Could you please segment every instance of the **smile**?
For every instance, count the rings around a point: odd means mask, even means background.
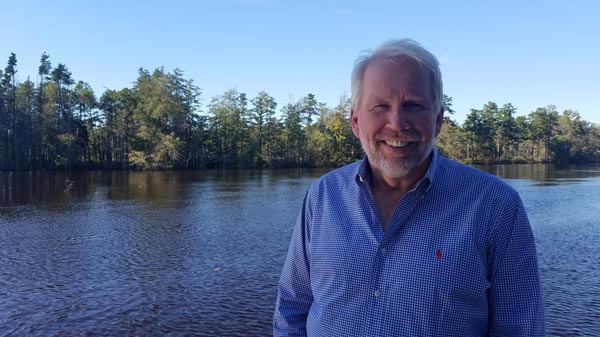
[[[385,143],[385,144],[392,147],[401,148],[408,146],[411,142],[402,141],[392,140],[387,140],[383,142]]]

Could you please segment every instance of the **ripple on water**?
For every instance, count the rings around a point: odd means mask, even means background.
[[[129,335],[150,336],[266,336],[271,335],[271,320],[279,274],[300,203],[311,179],[255,178],[221,185],[218,178],[178,185],[167,179],[169,185],[155,199],[137,190],[133,193],[123,186],[111,187],[123,193],[95,193],[92,198],[77,199],[78,194],[58,200],[0,209],[0,335],[29,336],[125,336]],[[554,336],[579,336],[600,335],[600,280],[598,260],[600,253],[600,228],[597,224],[598,184],[589,181],[557,186],[536,187],[530,180],[510,181],[521,193],[536,235],[546,308],[548,334]],[[147,193],[157,187],[148,179]]]

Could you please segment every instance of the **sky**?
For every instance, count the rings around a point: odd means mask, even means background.
[[[252,98],[263,89],[275,98],[279,107],[313,93],[318,101],[334,107],[344,93],[350,95],[350,75],[355,59],[366,49],[373,49],[386,40],[397,38],[412,38],[436,55],[441,63],[445,94],[452,96],[455,113],[451,118],[461,123],[471,109],[480,109],[491,100],[499,105],[510,103],[517,109],[517,116],[526,115],[540,107],[554,104],[560,113],[566,109],[577,110],[584,120],[600,125],[600,108],[596,102],[600,93],[600,0],[543,0],[411,1],[213,0],[202,1],[52,0],[7,0],[1,4],[0,66],[3,70],[12,51],[17,55],[18,80],[38,80],[37,70],[42,52],[48,53],[53,67],[62,62],[70,70],[75,81],[81,80],[90,84],[99,98],[106,89],[132,88],[141,67],[150,71],[160,67],[170,72],[178,68],[202,90],[202,110],[206,112],[211,98],[234,88]]]

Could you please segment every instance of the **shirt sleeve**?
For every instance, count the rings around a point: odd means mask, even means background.
[[[544,336],[544,321],[543,304],[535,245],[534,239],[530,224],[520,198],[516,196],[512,203],[503,212],[501,219],[496,225],[491,237],[489,256],[489,261],[491,277],[491,287],[488,294],[489,306],[489,330],[490,336]]]
[[[308,245],[309,236],[308,235],[310,219],[309,207],[307,205],[308,193],[305,197],[302,209],[295,226],[285,263],[280,278],[273,322],[273,330],[274,336],[306,336],[306,324],[308,313],[313,301],[313,297],[310,285],[310,267]]]

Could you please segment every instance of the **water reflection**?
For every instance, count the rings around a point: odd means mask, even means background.
[[[291,182],[303,175],[310,174],[317,176],[326,171],[316,170],[290,169],[292,170],[268,170],[176,171],[152,171],[148,172],[132,171],[51,172],[0,172],[0,205],[26,205],[30,204],[43,205],[49,203],[89,200],[99,196],[114,200],[134,200],[154,203],[160,207],[161,201],[178,200],[189,198],[191,189],[195,183],[209,182],[219,182],[218,186],[215,191],[234,198],[248,186],[249,182],[255,183],[273,184],[277,182],[276,178]]]
[[[520,164],[498,165],[473,165],[479,169],[488,172],[504,179],[527,179],[536,182],[536,186],[552,186],[576,183],[584,182],[591,178],[600,177],[600,162],[593,164]]]
[[[104,197],[113,200],[128,200],[151,201],[169,200],[186,197],[186,190],[188,179],[198,179],[196,172],[180,173],[175,173],[171,171],[151,172],[136,172],[118,171],[108,172],[99,171],[95,172],[66,172],[10,173],[0,172],[0,205],[21,205],[34,204],[42,206],[49,203],[89,200],[100,194]]]

